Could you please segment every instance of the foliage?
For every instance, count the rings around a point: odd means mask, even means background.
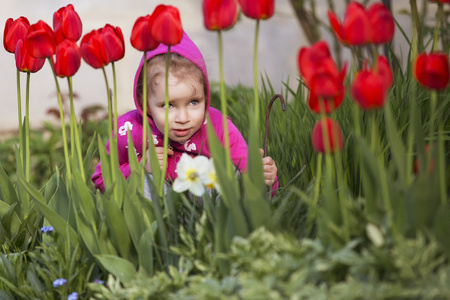
[[[226,92],[229,115],[249,143],[248,172],[236,176],[227,172],[227,153],[210,129],[208,138],[221,193],[214,190],[198,198],[188,193],[177,193],[166,183],[164,194],[158,185],[163,175],[159,168],[153,168],[151,179],[137,159],[133,147],[128,147],[131,175],[126,181],[118,167],[116,148],[109,129],[112,119],[97,124],[88,120],[78,124],[72,115],[70,123],[71,155],[62,156],[61,133],[51,125],[31,134],[33,178],[26,179],[15,138],[5,141],[0,174],[0,241],[2,245],[0,277],[0,296],[4,298],[64,298],[75,290],[81,298],[108,299],[287,299],[364,299],[368,297],[379,299],[445,299],[450,297],[448,283],[450,274],[449,167],[450,97],[448,93],[434,93],[417,86],[409,64],[404,72],[398,67],[388,101],[382,110],[362,112],[348,95],[332,117],[340,123],[344,138],[344,150],[333,155],[316,153],[312,147],[310,132],[319,117],[308,109],[305,84],[299,80],[297,90],[291,90],[288,81],[281,93],[288,102],[284,113],[276,103],[270,118],[268,152],[277,163],[280,189],[274,194],[264,184],[259,150],[265,131],[264,124],[255,124],[253,112],[253,90],[242,86],[228,87]],[[262,77],[260,120],[264,120],[269,101],[276,92],[267,77]],[[103,194],[94,189],[89,177],[100,158],[106,189]],[[40,229],[44,224],[54,226],[53,236],[42,235]],[[212,86],[212,105],[219,105],[220,91]],[[154,144],[150,138],[151,164],[157,166]],[[53,287],[53,281],[62,278],[68,281],[63,287]],[[149,183],[151,202],[143,189],[143,182]],[[112,153],[106,152],[105,143],[109,134]],[[74,149],[81,150],[82,157],[76,157]],[[79,127],[82,136],[71,134]],[[106,281],[106,285],[91,281],[95,279]],[[427,153],[425,144],[434,144]],[[390,61],[400,67],[393,55]],[[415,159],[420,167],[414,172]]]

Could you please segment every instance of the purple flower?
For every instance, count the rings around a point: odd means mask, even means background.
[[[45,226],[40,229],[42,234],[43,233],[44,233],[48,235],[55,229],[51,226]]]
[[[66,284],[67,280],[63,278],[57,278],[59,279],[55,279],[53,282],[53,287],[55,287],[55,288],[60,286],[64,286]]]
[[[78,293],[76,292],[71,293],[69,296],[68,294],[67,300],[77,300],[78,298]]]
[[[103,283],[104,285],[104,281],[97,279],[96,280],[95,278],[94,283],[102,285]]]

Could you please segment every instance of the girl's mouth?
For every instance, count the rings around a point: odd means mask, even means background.
[[[173,131],[176,136],[179,137],[184,137],[188,135],[190,130],[188,129],[174,129]]]

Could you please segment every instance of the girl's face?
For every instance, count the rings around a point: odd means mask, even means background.
[[[169,71],[168,86],[169,101],[168,118],[169,139],[179,143],[183,143],[190,139],[193,134],[200,129],[204,121],[205,115],[206,99],[203,85],[197,80],[187,80],[174,76]],[[148,104],[149,114],[151,115],[156,126],[161,133],[164,133],[165,119],[165,80],[163,76],[154,77],[153,90],[148,97]]]

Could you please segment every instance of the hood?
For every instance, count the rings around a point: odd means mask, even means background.
[[[206,103],[206,111],[208,111],[210,104],[210,90],[206,67],[204,59],[200,51],[196,45],[192,41],[184,31],[182,38],[179,44],[170,47],[170,52],[179,54],[193,63],[202,71],[205,77],[206,81],[207,88]],[[134,83],[133,93],[135,105],[140,114],[144,115],[140,106],[138,102],[136,90],[141,71],[142,71],[144,62],[144,58],[142,58],[139,65],[135,76]],[[161,43],[156,49],[147,52],[146,60],[148,60],[157,55],[167,53],[169,47]],[[153,125],[153,121],[151,117],[147,116],[151,126]]]

